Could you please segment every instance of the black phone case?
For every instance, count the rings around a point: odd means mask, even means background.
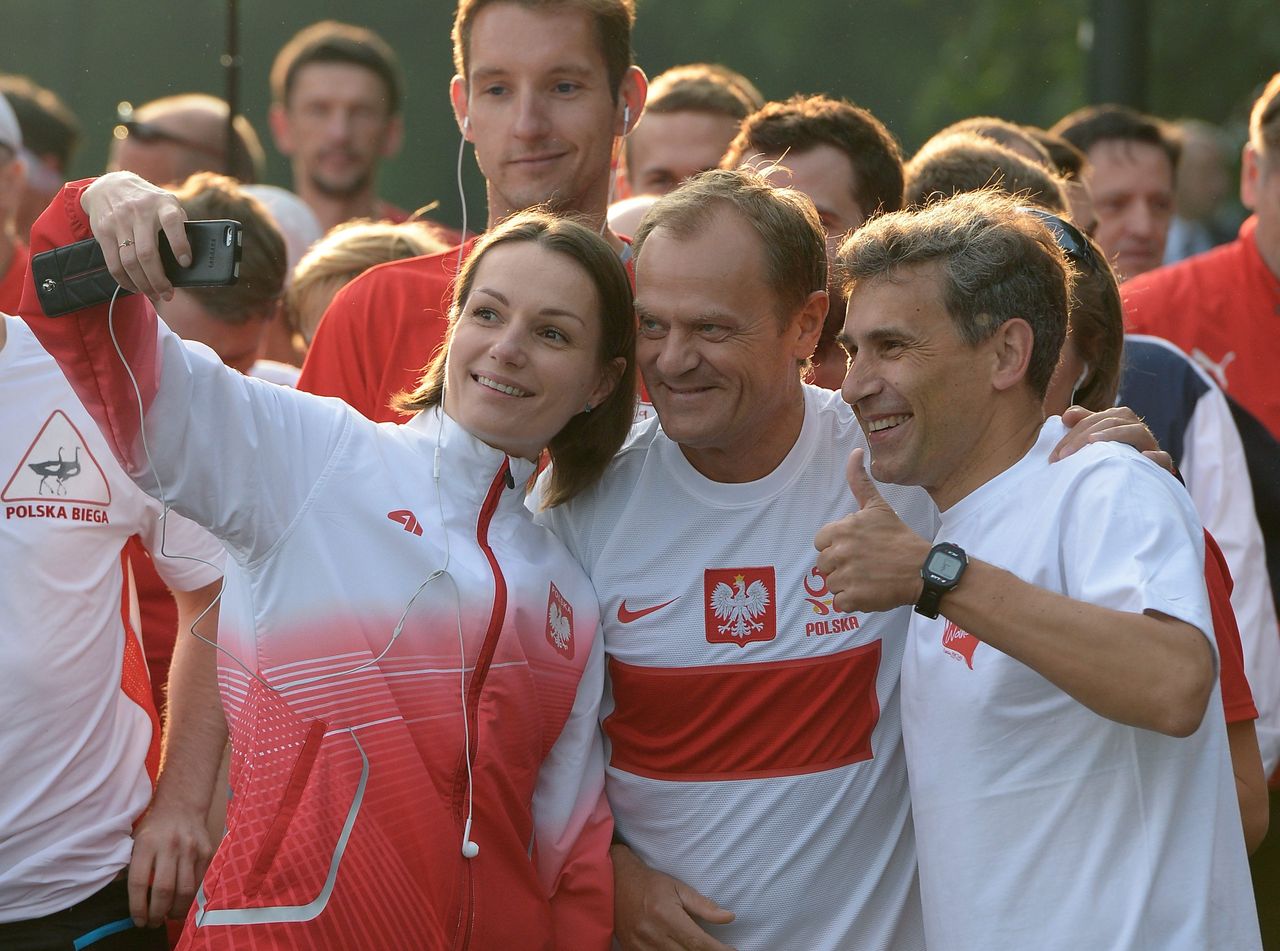
[[[95,239],[87,239],[34,255],[31,260],[31,271],[41,308],[47,316],[57,317],[110,300],[119,286],[107,269],[100,246]],[[176,287],[232,285],[238,280],[242,243],[242,231],[239,222],[224,219],[186,222],[187,237],[192,247],[192,264],[185,268],[180,267],[163,232],[159,235],[159,250],[166,273]],[[120,297],[132,293],[121,290]]]

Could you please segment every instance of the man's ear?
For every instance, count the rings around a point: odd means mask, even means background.
[[[817,346],[829,307],[829,295],[824,289],[809,294],[794,317],[791,332],[793,336],[795,350],[794,355],[799,362],[810,358]]]
[[[291,157],[294,150],[294,144],[292,138],[290,124],[283,104],[273,103],[270,108],[268,116],[270,129],[278,152],[285,157]]]
[[[1242,151],[1242,158],[1240,192],[1241,203],[1250,211],[1254,211],[1257,201],[1257,189],[1260,172],[1259,163],[1261,158],[1251,144],[1246,143]]]
[[[620,137],[626,135],[640,119],[647,96],[648,82],[644,72],[637,66],[631,66],[623,76],[620,86],[615,118],[615,136]],[[624,125],[624,114],[629,117]]]
[[[464,138],[468,141],[473,141],[469,123],[469,98],[465,81],[460,75],[455,75],[450,82],[450,99],[457,124]]]
[[[994,389],[1001,391],[1009,389],[1026,379],[1034,344],[1034,334],[1029,323],[1024,318],[1011,318],[999,326],[989,343],[992,359],[991,382]]]

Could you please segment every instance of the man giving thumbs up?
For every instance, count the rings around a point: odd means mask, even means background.
[[[1070,271],[1048,230],[1004,197],[973,192],[915,212],[887,215],[860,229],[840,250],[851,293],[842,341],[853,360],[842,393],[863,426],[878,482],[924,487],[942,514],[932,550],[897,519],[853,452],[847,478],[860,510],[821,529],[819,564],[840,610],[879,611],[914,603],[902,666],[901,709],[917,841],[926,941],[931,950],[1028,948],[1258,948],[1258,930],[1221,715],[1203,716],[1218,700],[1214,649],[1203,579],[1202,529],[1182,485],[1135,452],[1099,442],[1051,466],[1049,456],[1066,430],[1059,418],[1044,419],[1042,400],[1065,333]]]

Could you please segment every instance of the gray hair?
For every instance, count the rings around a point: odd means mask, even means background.
[[[994,189],[963,193],[918,210],[894,213],[877,218],[847,238],[839,250],[837,262],[848,293],[865,281],[898,279],[904,270],[935,262],[941,264],[943,302],[962,340],[974,346],[991,337],[1004,322],[1018,317],[1030,324],[1035,339],[1026,380],[1041,399],[1058,361],[1066,333],[1073,272],[1049,230],[1036,217],[1020,210],[1012,198]]]

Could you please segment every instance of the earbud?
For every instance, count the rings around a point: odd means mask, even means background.
[[[1087,361],[1082,361],[1083,368],[1078,378],[1073,385],[1070,397],[1070,405],[1076,404],[1076,397],[1079,390],[1091,374],[1091,367]]]
[[[1082,371],[1073,386],[1073,394],[1081,387],[1088,378],[1091,372],[1091,367],[1087,361],[1082,361],[1083,365]]]
[[[630,112],[629,105],[624,103],[623,122],[623,130],[622,135],[624,136],[628,135],[631,129],[630,120]]]
[[[469,815],[466,821],[463,832],[463,841],[461,853],[466,859],[474,859],[479,853],[479,845],[470,839],[472,821],[472,817]]]
[[[471,125],[469,115],[463,118],[462,129],[464,134],[470,134]]]

